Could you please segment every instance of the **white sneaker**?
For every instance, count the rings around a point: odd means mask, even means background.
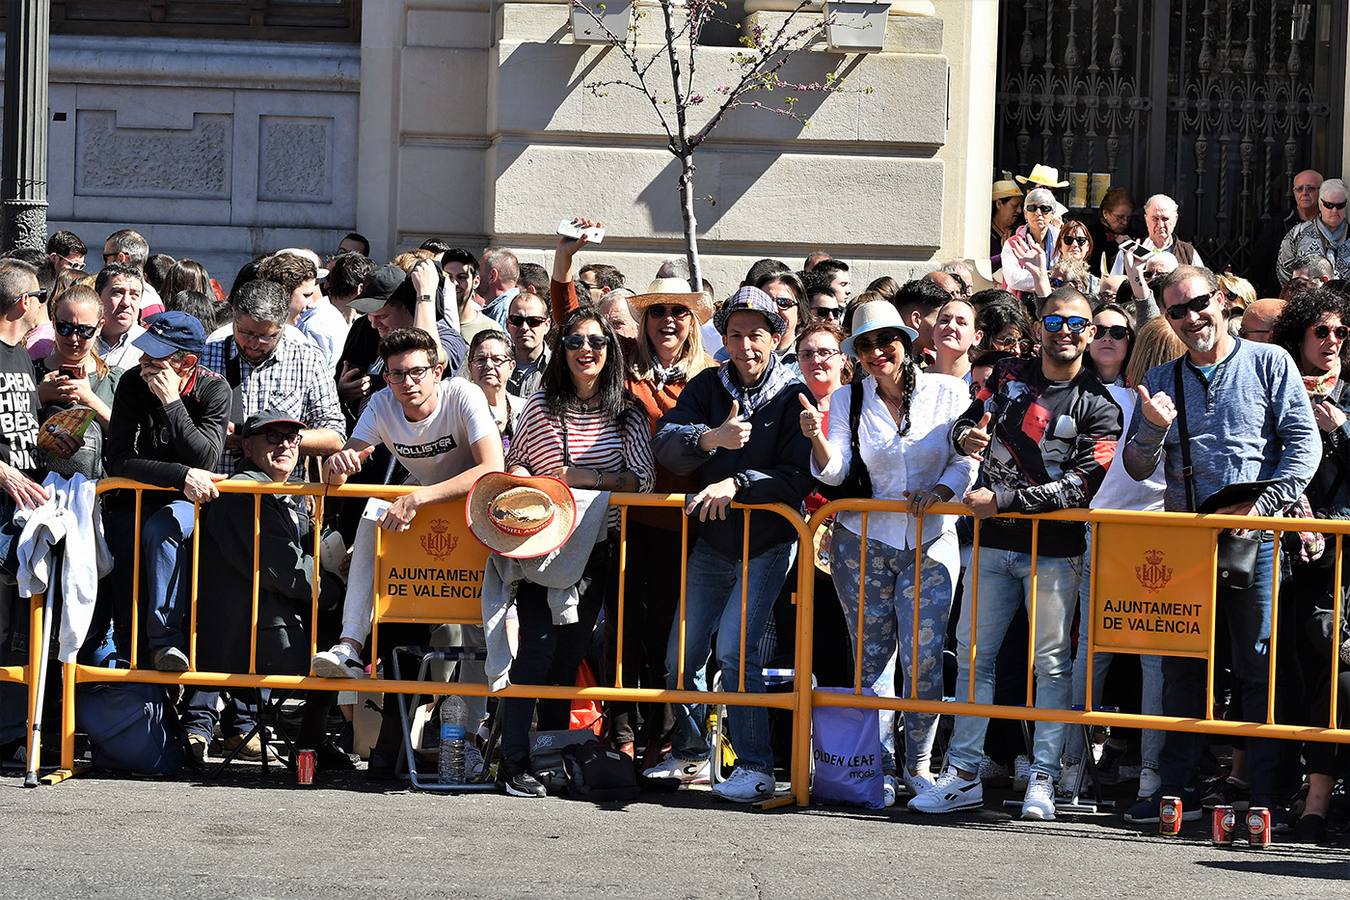
[[[660,763],[648,769],[643,772],[644,777],[660,779],[676,779],[685,784],[707,784],[710,779],[710,760],[692,761],[681,760],[672,754],[668,756]]]
[[[1161,790],[1161,778],[1157,770],[1146,767],[1140,769],[1137,799],[1150,798]]]
[[[743,803],[752,803],[773,797],[776,782],[771,774],[757,772],[738,766],[727,780],[718,783],[712,789],[712,793],[729,801]]]
[[[896,776],[888,774],[884,776],[883,798],[884,806],[888,808],[895,805],[899,791],[899,785]]]
[[[954,766],[949,765],[926,792],[915,796],[908,804],[908,810],[924,813],[946,813],[977,808],[983,806],[983,785],[978,776],[969,780],[962,778]]]
[[[328,678],[365,678],[365,665],[356,651],[350,644],[339,642],[327,651],[318,652],[312,660],[311,671],[314,676]]]
[[[1020,755],[1015,758],[1012,780],[1012,786],[1014,790],[1024,790],[1027,786],[1031,776],[1030,761],[1027,755]]]
[[[916,773],[911,773],[907,767],[902,770],[905,787],[912,795],[917,797],[931,789],[935,780],[930,771],[926,769]]]
[[[1035,772],[1031,776],[1025,793],[1021,817],[1025,820],[1050,821],[1055,819],[1054,789],[1054,781],[1047,773]]]

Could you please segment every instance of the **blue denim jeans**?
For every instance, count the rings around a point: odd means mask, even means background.
[[[904,678],[902,692],[909,697],[911,673],[915,671],[914,659],[917,654],[917,698],[940,700],[943,694],[943,648],[959,565],[959,549],[954,532],[937,537],[925,546],[919,595],[919,647],[914,651],[914,618],[915,550],[901,550],[871,539],[867,540],[866,577],[861,579],[863,592],[862,683],[881,697],[896,697],[896,667],[898,654]],[[832,535],[830,553],[832,577],[847,624],[856,661],[861,549],[861,537],[836,522]],[[936,713],[905,713],[906,765],[913,771],[928,770],[938,722]],[[895,773],[894,712],[883,710],[880,715],[884,770]]]
[[[1234,698],[1243,722],[1266,722],[1273,573],[1275,545],[1273,540],[1264,542],[1259,549],[1252,588],[1241,590],[1219,587],[1215,598],[1227,626],[1233,675],[1239,686]],[[1164,685],[1163,712],[1167,716],[1204,717],[1206,661],[1179,657],[1164,657],[1162,663]],[[1164,793],[1174,793],[1196,786],[1197,771],[1207,744],[1207,735],[1168,731],[1163,745],[1160,773]],[[1273,805],[1281,792],[1283,745],[1279,740],[1247,738],[1248,766],[1252,805]],[[1216,643],[1223,636],[1215,634]]]
[[[1037,567],[1038,579],[1034,662],[1037,708],[1070,709],[1072,693],[1072,622],[1081,571],[1081,557],[1059,558],[1040,556]],[[979,554],[979,589],[975,630],[978,651],[975,662],[975,703],[993,703],[995,665],[1004,637],[1019,605],[1029,605],[1032,556],[1018,552],[981,547]],[[969,772],[979,770],[988,718],[957,716],[950,744],[949,763]],[[1058,778],[1067,724],[1045,722],[1036,724],[1031,770]],[[958,635],[958,662],[957,699],[969,701],[970,614],[976,578],[969,572]]]
[[[1075,705],[1086,706],[1087,652],[1092,617],[1090,572],[1093,534],[1090,523],[1087,527],[1087,550],[1083,559],[1083,568],[1079,591],[1079,605],[1080,621],[1078,648],[1073,670],[1073,696]],[[1138,656],[1142,672],[1140,712],[1146,715],[1159,715],[1162,709],[1162,657],[1153,655]],[[1147,729],[1141,732],[1141,766],[1158,771],[1165,732]],[[1093,679],[1094,707],[1100,708],[1105,678],[1115,654],[1100,652],[1093,654]],[[1066,765],[1076,764],[1082,760],[1085,744],[1082,727],[1070,726],[1066,742],[1064,761]]]
[[[673,624],[667,647],[667,683],[671,688],[701,690],[707,688],[702,673],[709,659],[714,631],[717,635],[715,651],[724,691],[737,691],[740,682],[741,585],[742,560],[728,558],[699,539],[691,553],[687,570],[685,637],[683,669],[685,685],[679,683],[679,621]],[[745,692],[758,693],[765,691],[759,644],[776,599],[792,567],[796,543],[775,546],[749,559],[746,625]],[[773,771],[768,712],[764,707],[730,706],[727,713],[727,728],[741,768],[768,773]],[[709,749],[704,705],[681,705],[676,708],[672,752],[678,758],[689,762],[708,758]]]
[[[166,647],[177,647],[185,652],[187,647],[183,613],[187,607],[192,575],[191,542],[193,531],[193,504],[185,500],[174,500],[148,516],[141,528],[142,563],[145,591],[142,596],[149,609],[146,627],[149,646],[152,651]]]

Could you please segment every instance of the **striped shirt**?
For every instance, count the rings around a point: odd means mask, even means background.
[[[611,473],[630,472],[637,476],[641,493],[651,491],[654,480],[655,464],[650,445],[650,434],[646,418],[638,408],[631,411],[618,421],[599,411],[567,409],[565,423],[549,411],[543,392],[537,392],[529,398],[521,414],[505,461],[508,472],[513,466],[525,467],[534,475],[545,475],[565,465]],[[610,508],[608,523],[611,530],[619,527],[620,509]]]

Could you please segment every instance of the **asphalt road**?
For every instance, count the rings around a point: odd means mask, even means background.
[[[133,897],[140,898],[275,897],[713,897],[804,898],[846,896],[957,898],[1178,896],[1183,897],[1350,896],[1350,849],[1277,845],[1265,851],[1212,849],[1198,824],[1179,840],[1138,832],[1111,816],[1026,824],[994,811],[939,819],[839,808],[761,812],[717,802],[705,792],[681,792],[623,806],[598,806],[564,799],[526,800],[490,794],[449,796],[373,790],[358,776],[309,789],[243,772],[220,782],[124,780],[87,775],[63,785],[24,790],[16,778],[0,778],[0,839],[4,863],[0,897]]]

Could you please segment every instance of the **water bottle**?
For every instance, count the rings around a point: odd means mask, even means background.
[[[462,698],[455,696],[448,696],[442,704],[440,714],[440,736],[438,766],[439,781],[443,784],[463,784],[465,780],[465,731],[464,724],[467,708]]]

